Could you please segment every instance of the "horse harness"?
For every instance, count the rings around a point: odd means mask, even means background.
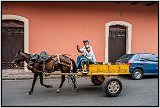
[[[64,66],[69,67],[70,67],[72,71],[73,67],[72,66],[72,61],[71,64],[63,63],[65,62],[60,61],[60,55],[58,54],[55,56],[51,55],[51,57],[50,58],[55,60],[56,61],[55,64],[53,65],[57,64],[60,64]],[[48,71],[45,70],[45,61],[42,65],[43,70],[42,73],[45,74],[43,73],[48,72]],[[53,70],[49,71],[49,72],[53,72],[54,70],[54,66],[53,66]],[[56,60],[55,59],[56,57]]]
[[[57,55],[57,63],[61,64],[68,67],[72,68],[72,61],[70,65],[66,63],[60,61],[60,57],[58,56],[61,56],[57,54],[56,57]]]

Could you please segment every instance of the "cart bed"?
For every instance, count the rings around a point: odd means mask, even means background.
[[[89,71],[87,75],[125,75],[130,74],[129,69],[129,65],[123,65],[125,64],[121,65],[115,65],[101,64],[92,64],[90,65],[89,66]],[[86,68],[86,64],[84,67]]]

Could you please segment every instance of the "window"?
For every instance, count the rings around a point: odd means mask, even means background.
[[[140,57],[139,53],[135,58],[134,61],[139,61]]]
[[[143,54],[142,59],[149,61],[158,61],[158,56],[150,54]]]
[[[118,59],[120,60],[124,60],[122,59],[128,60],[135,54],[127,54],[123,55],[123,56]]]
[[[154,55],[154,53],[151,57],[152,61],[158,62],[158,55]]]
[[[150,54],[143,54],[143,59],[148,60],[150,60],[151,57]]]

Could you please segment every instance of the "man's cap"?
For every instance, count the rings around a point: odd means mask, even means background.
[[[89,42],[89,40],[85,40],[82,42]]]

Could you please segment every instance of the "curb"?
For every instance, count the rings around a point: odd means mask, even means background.
[[[30,71],[25,71],[22,69],[2,69],[2,71],[1,75],[2,75],[1,79],[4,80],[29,80],[34,78],[34,74]],[[58,75],[51,75],[49,76],[44,76],[44,79],[48,79],[59,78],[62,76]],[[55,71],[55,73],[59,73],[61,71]],[[39,77],[38,78],[39,80]]]
[[[28,71],[29,72],[25,72],[22,68],[21,70],[11,69],[2,69],[2,71],[1,75],[2,75],[1,79],[4,80],[29,80],[34,78],[34,74],[33,73]],[[45,76],[42,78],[46,79],[61,78],[61,75],[52,75],[48,76]],[[60,71],[56,71],[53,73],[60,73]],[[76,78],[78,77],[80,76],[76,76]],[[39,78],[40,77],[36,78],[39,79]],[[68,77],[67,75],[66,78]]]

